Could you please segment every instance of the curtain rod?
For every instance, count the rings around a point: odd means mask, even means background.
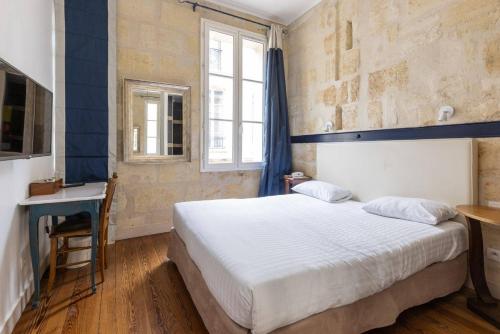
[[[183,4],[189,4],[192,6],[193,12],[195,12],[197,7],[203,8],[212,11],[225,15],[242,20],[262,26],[268,28],[266,29],[270,29],[272,27],[269,25],[265,24],[233,14],[214,8],[201,4],[195,1],[183,0],[178,0],[178,3]]]

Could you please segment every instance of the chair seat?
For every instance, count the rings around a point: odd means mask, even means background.
[[[65,221],[59,224],[53,228],[51,235],[55,235],[65,233],[75,232],[79,231],[86,232],[91,229],[91,221],[90,217],[78,218],[72,218],[76,216],[70,217]]]

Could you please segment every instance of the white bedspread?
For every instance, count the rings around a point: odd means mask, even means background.
[[[266,333],[330,308],[349,304],[378,292],[434,263],[453,259],[467,249],[465,226],[449,221],[435,226],[378,216],[367,213],[361,209],[362,203],[351,201],[335,205],[302,195],[295,194],[257,199],[236,199],[179,203],[174,206],[174,227],[186,245],[189,254],[200,270],[212,294],[231,319],[256,333]]]

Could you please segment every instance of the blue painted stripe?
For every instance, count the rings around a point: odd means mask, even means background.
[[[477,138],[500,137],[500,120],[493,122],[486,122],[448,125],[406,128],[385,129],[375,130],[346,132],[295,136],[291,136],[292,144],[305,143],[340,142],[367,141],[396,140],[434,139],[457,138]]]
[[[66,117],[65,160],[66,182],[89,182],[106,180],[108,176],[108,143],[109,139],[108,116],[108,0],[100,0],[84,1],[78,0],[65,0],[65,91]]]

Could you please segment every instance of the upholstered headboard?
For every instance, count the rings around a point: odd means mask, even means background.
[[[446,139],[438,140],[385,141],[363,142],[323,143],[317,145],[317,179],[333,183],[351,190],[355,199],[365,202],[381,196],[390,195],[417,197],[425,198],[445,202],[451,205],[464,204],[473,204],[477,202],[477,143],[472,139]]]

